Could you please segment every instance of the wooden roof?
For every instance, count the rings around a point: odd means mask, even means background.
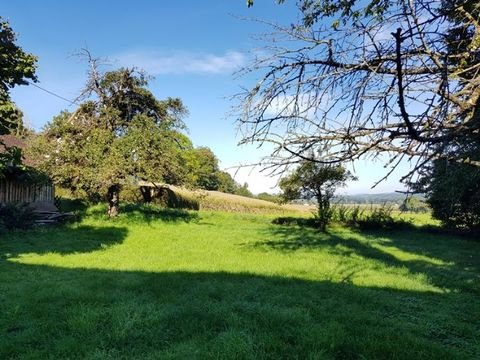
[[[0,145],[0,151],[2,154],[5,150],[5,148],[11,147],[15,147],[23,149],[26,147],[26,143],[22,140],[12,135],[0,135],[0,140],[5,145]]]

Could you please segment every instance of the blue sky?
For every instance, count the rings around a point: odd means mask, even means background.
[[[108,58],[112,69],[121,66],[138,66],[156,78],[150,84],[150,89],[159,98],[180,97],[189,110],[189,116],[185,119],[190,137],[196,146],[209,146],[219,158],[222,168],[228,168],[240,183],[247,182],[254,193],[263,191],[274,192],[277,179],[263,175],[259,169],[235,171],[234,166],[256,162],[267,153],[254,147],[237,147],[235,118],[227,115],[234,104],[229,97],[239,91],[242,86],[255,84],[255,77],[236,78],[234,72],[248,63],[251,52],[263,45],[254,39],[255,34],[268,32],[268,28],[257,22],[240,20],[244,17],[255,18],[287,24],[295,22],[298,15],[292,0],[280,6],[273,0],[257,0],[252,8],[247,8],[244,0],[188,0],[166,1],[140,0],[135,2],[120,0],[102,1],[86,0],[80,1],[25,0],[21,1],[3,1],[0,5],[0,15],[8,20],[18,35],[18,42],[25,50],[38,56],[38,85],[69,99],[74,99],[78,94],[86,78],[86,64],[73,55],[86,46],[94,56]],[[22,86],[12,90],[12,97],[23,111],[27,122],[37,131],[63,109],[73,110],[75,106],[31,86]],[[364,161],[356,164],[355,168],[359,181],[349,184],[344,193],[386,192],[402,189],[397,179],[408,166],[404,165],[385,182],[373,190],[369,189],[386,171],[380,162]]]

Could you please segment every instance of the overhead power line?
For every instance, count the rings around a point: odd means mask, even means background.
[[[67,102],[72,105],[79,105],[77,102],[70,100],[49,90],[42,87],[30,81],[29,80],[29,84],[51,95],[58,98],[63,100]]]

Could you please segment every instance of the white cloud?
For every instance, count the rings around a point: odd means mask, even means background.
[[[134,66],[143,69],[149,74],[154,75],[177,74],[227,74],[235,71],[245,65],[247,59],[245,55],[237,51],[228,51],[220,55],[209,53],[201,53],[186,51],[178,51],[168,52],[156,50],[148,50],[146,51],[135,51],[122,53],[112,57],[117,61],[120,66]]]
[[[324,94],[320,97],[315,94],[301,93],[297,96],[280,94],[273,101],[269,103],[266,109],[265,114],[269,116],[278,116],[276,115],[291,116],[299,115],[313,120],[318,115],[316,114],[329,106],[330,98],[329,94]]]

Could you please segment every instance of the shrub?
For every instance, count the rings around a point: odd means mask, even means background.
[[[333,212],[332,216],[332,220],[343,223],[347,223],[349,219],[349,211],[348,207],[340,205],[335,205],[331,207]]]
[[[400,205],[399,210],[403,212],[425,213],[426,213],[430,211],[429,205],[424,201],[423,200],[416,197],[409,197],[404,200],[404,202]]]
[[[271,202],[278,204],[280,204],[284,201],[283,200],[280,195],[270,194],[266,192],[263,192],[257,195],[257,197],[258,199]]]
[[[27,229],[32,227],[35,223],[36,215],[33,209],[26,203],[10,203],[8,204],[0,204],[0,223],[0,227],[4,226],[3,227],[9,230],[16,229]]]
[[[392,228],[396,223],[396,222],[392,215],[393,207],[390,205],[384,204],[381,206],[372,207],[369,212],[368,211],[364,217],[357,220],[357,225],[362,229],[371,229]]]
[[[391,204],[384,204],[380,206],[372,206],[367,211],[364,207],[358,206],[350,207],[338,205],[332,207],[333,214],[332,215],[332,220],[354,227],[357,227],[361,229],[380,229],[391,228],[405,225],[405,221],[396,219],[392,215],[394,208]]]
[[[315,218],[309,218],[287,217],[278,217],[278,218],[273,219],[272,224],[285,226],[303,226],[317,228],[319,227],[318,219],[314,217]]]
[[[352,220],[352,216],[357,216],[358,214],[358,206],[353,207],[342,205],[336,204],[331,207],[332,212],[332,216],[331,220],[335,222],[338,222],[344,224],[350,223]]]
[[[195,199],[178,193],[166,187],[158,189],[158,190],[153,199],[154,203],[158,204],[165,207],[177,209],[182,209],[199,210],[200,206],[199,202]]]
[[[395,219],[392,215],[394,208],[391,204],[385,204],[381,206],[372,206],[367,210],[359,206],[352,207],[337,205],[329,208],[331,220],[341,223],[350,227],[357,228],[363,230],[390,229],[399,228],[404,228],[409,223],[401,219]],[[271,222],[277,225],[290,226],[294,225],[321,228],[321,220],[314,214],[314,218],[278,217]]]
[[[350,219],[346,222],[354,223],[352,224],[357,224],[362,218],[364,213],[364,209],[357,205],[358,206],[353,207],[351,212],[350,215]]]

